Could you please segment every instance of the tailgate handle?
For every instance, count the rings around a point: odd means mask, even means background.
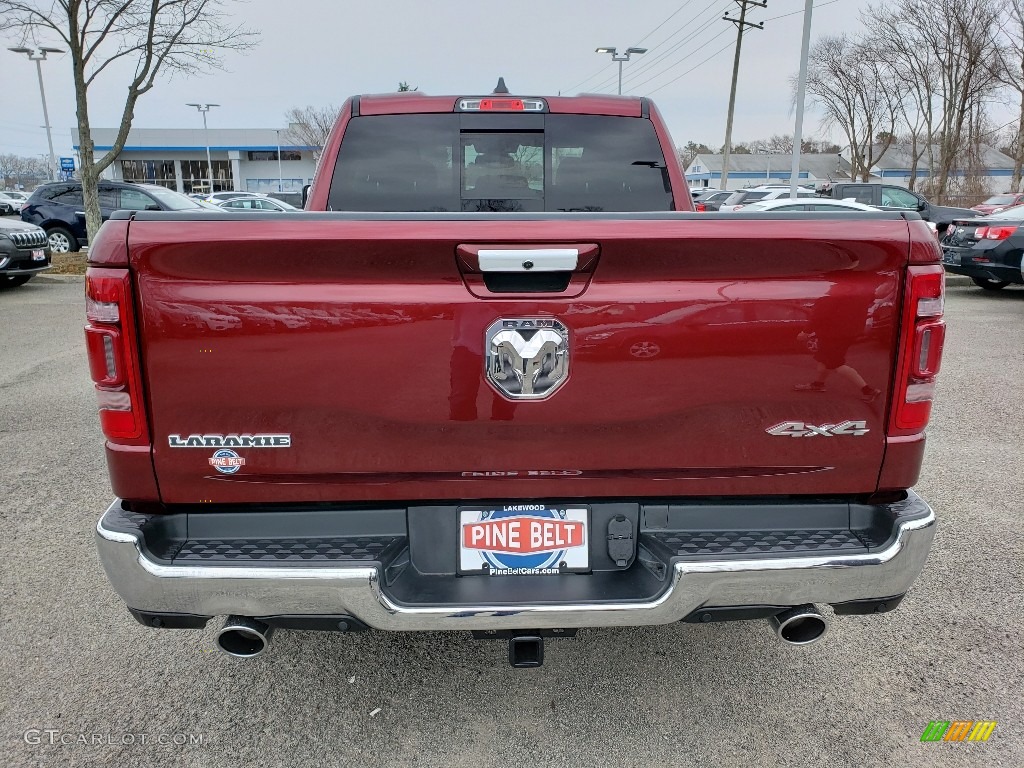
[[[575,271],[579,264],[579,250],[575,248],[539,248],[535,249],[480,249],[477,255],[480,272],[556,272]]]
[[[456,263],[463,281],[470,293],[480,298],[488,298],[498,295],[504,298],[527,297],[537,294],[556,294],[563,299],[580,295],[587,287],[594,273],[601,249],[597,243],[534,242],[533,243],[499,242],[456,245]]]

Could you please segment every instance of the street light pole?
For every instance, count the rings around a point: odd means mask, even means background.
[[[778,153],[778,150],[766,149],[761,151],[768,156],[767,159],[766,184],[770,184],[771,160],[771,155]]]
[[[221,105],[209,103],[205,104],[193,103],[188,103],[187,106],[195,107],[202,114],[204,129],[204,139],[206,147],[206,152],[208,164],[209,180],[209,194],[213,195],[213,179],[214,179],[210,149],[210,145],[208,132],[207,115],[211,107],[217,107]]]
[[[278,190],[279,194],[283,192],[283,186],[281,154],[280,133],[280,129],[275,130],[277,138],[277,155],[279,175],[279,186]]]
[[[13,52],[26,54],[30,60],[35,61],[37,68],[37,73],[49,150],[49,178],[54,181],[57,177],[56,162],[53,146],[52,137],[41,67],[41,61],[46,60],[48,53],[63,53],[63,50],[51,47],[40,47],[36,49],[31,49],[24,47],[13,47],[8,49]]]
[[[622,95],[622,82],[623,62],[629,62],[632,54],[641,55],[647,52],[646,48],[631,47],[626,50],[624,54],[619,55],[616,48],[612,47],[598,47],[594,52],[611,54],[613,62],[618,62],[618,94]]]

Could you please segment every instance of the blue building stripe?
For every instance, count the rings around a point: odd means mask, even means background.
[[[125,152],[206,152],[206,145],[199,146],[126,146],[120,151]],[[210,145],[210,151],[277,151],[277,145],[227,146],[218,146]],[[282,144],[280,149],[285,150],[315,151],[320,147],[306,146],[301,146]],[[94,151],[108,151],[113,149],[112,145],[94,145]],[[72,145],[75,152],[80,149],[79,145]]]

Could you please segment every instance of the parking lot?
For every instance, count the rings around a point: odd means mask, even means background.
[[[576,638],[548,642],[545,666],[538,670],[511,670],[501,642],[472,642],[467,635],[366,633],[359,635],[280,632],[268,653],[248,663],[214,652],[215,621],[204,631],[157,631],[137,625],[108,586],[93,547],[93,525],[111,498],[83,344],[84,301],[81,281],[38,278],[21,288],[0,292],[0,523],[0,751],[7,765],[361,765],[470,766],[826,765],[1024,766],[1024,587],[1024,511],[1020,500],[1024,465],[1024,289],[987,293],[959,279],[948,286],[946,352],[923,477],[917,488],[939,513],[940,525],[926,572],[898,611],[878,617],[836,617],[822,642],[803,649],[780,645],[766,622],[581,631]],[[921,743],[921,731],[932,720],[995,720],[999,723],[988,743]]]

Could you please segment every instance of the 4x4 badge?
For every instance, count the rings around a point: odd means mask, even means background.
[[[822,436],[826,437],[839,436],[863,436],[869,432],[866,421],[844,421],[838,424],[826,424],[818,426],[798,421],[787,421],[766,429],[767,433],[778,436],[797,437],[805,437]]]

